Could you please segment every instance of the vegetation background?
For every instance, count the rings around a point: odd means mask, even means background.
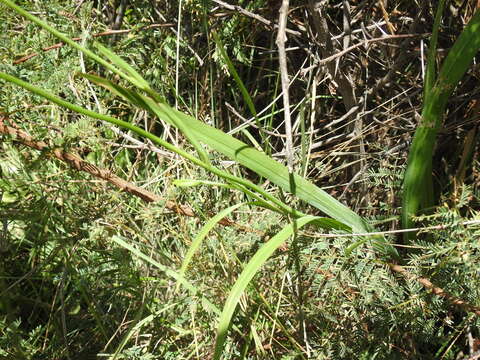
[[[205,297],[221,309],[237,277],[258,248],[289,222],[285,217],[260,207],[241,206],[208,234],[185,274],[198,291],[197,295],[177,287],[171,277],[152,263],[179,270],[190,246],[208,220],[230,206],[251,200],[245,193],[217,185],[220,179],[176,155],[122,130],[65,110],[8,82],[0,82],[0,120],[19,132],[0,135],[0,256],[0,359],[205,359],[213,356],[218,315],[205,306]],[[264,265],[241,298],[223,352],[224,359],[352,359],[447,359],[472,358],[480,348],[479,319],[479,200],[480,167],[478,162],[479,70],[475,61],[451,98],[436,144],[433,165],[435,206],[416,218],[416,225],[426,229],[408,244],[395,232],[386,235],[402,256],[402,265],[409,275],[395,270],[368,245],[344,234],[322,234],[314,228],[303,228]],[[437,5],[437,1],[290,1],[286,47],[290,88],[295,170],[364,217],[379,230],[392,231],[400,229],[401,187],[411,140],[422,109],[426,56]],[[281,2],[264,0],[230,2],[198,0],[170,1],[65,1],[17,1],[23,7],[87,46],[95,37],[134,67],[174,107],[249,143],[282,163],[286,163],[285,127],[275,27]],[[134,123],[177,145],[189,147],[179,132],[75,74],[82,72],[117,79],[76,50],[66,46],[45,50],[59,40],[0,3],[0,70],[49,91],[70,102]],[[440,28],[436,57],[441,63],[479,4],[475,1],[448,1]],[[55,148],[82,159],[158,196],[152,202],[122,191],[97,176],[74,168],[51,151]],[[217,166],[251,180],[305,213],[319,214],[317,210],[283,192],[262,177],[211,151],[208,157]],[[455,299],[426,292],[424,279],[443,289]],[[40,151],[27,144],[19,131],[47,144]],[[119,244],[129,242],[134,251]]]

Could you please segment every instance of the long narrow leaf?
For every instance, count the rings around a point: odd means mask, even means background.
[[[224,47],[222,42],[220,38],[216,32],[212,32],[213,37],[222,58],[226,64],[236,83],[242,95],[244,100],[248,107],[250,111],[252,116],[258,116],[253,102],[243,82],[237,72]]]
[[[202,228],[192,242],[182,263],[180,271],[180,276],[185,276],[185,273],[195,253],[201,245],[202,241],[215,226],[221,220],[240,207],[250,203],[239,203],[225,209],[221,211],[207,222]]]
[[[189,282],[182,276],[176,272],[161,264],[152,258],[144,254],[139,250],[118,236],[112,236],[112,240],[120,246],[128,250],[133,254],[154,266],[163,272],[168,276],[174,279],[189,291],[193,295],[201,297],[203,302],[204,302],[210,311],[220,314],[219,309],[199,292],[198,289]]]
[[[316,220],[316,216],[305,216],[286,226],[259,249],[245,267],[232,288],[226,301],[218,324],[214,358],[216,360],[220,359],[223,349],[224,344],[233,314],[242,295],[248,285],[255,275],[268,259],[275,251],[280,246],[297,230],[307,224]]]
[[[137,71],[120,57],[99,43],[97,41],[96,46],[99,51],[113,63],[128,73],[131,78],[130,82],[137,87],[147,92],[151,96],[158,101],[161,101],[161,97],[151,89],[149,85]],[[195,149],[201,160],[206,163],[210,162],[207,154],[193,134],[192,136],[190,129],[182,121],[179,117],[170,117],[170,121],[175,127],[181,131],[186,138]],[[91,74],[90,79],[95,78]],[[86,79],[90,77],[85,74]],[[96,77],[97,82],[100,77]]]
[[[334,198],[310,182],[297,174],[293,174],[293,182],[294,186],[291,185],[288,169],[283,165],[265,154],[251,147],[239,140],[221,131],[173,109],[169,110],[177,112],[178,116],[183,117],[185,122],[189,124],[190,128],[197,138],[219,152],[234,160],[275,184],[279,186],[286,191],[291,193],[315,207],[334,219],[339,221],[351,227],[353,231],[358,232],[370,231],[371,227],[359,216],[354,212]]]
[[[480,11],[477,11],[460,35],[449,52],[441,68],[434,86],[426,95],[420,123],[415,133],[409,155],[406,172],[404,176],[402,216],[402,228],[408,228],[413,226],[411,218],[423,208],[433,206],[432,185],[432,157],[438,131],[441,126],[447,103],[450,96],[469,67],[474,57],[480,48]],[[406,233],[403,238],[408,241],[414,238],[415,233]],[[434,61],[430,57],[428,61]]]
[[[162,119],[173,125],[170,119],[174,116],[181,117],[183,122],[187,124],[194,135],[213,149],[236,161],[271,181],[275,184],[292,193],[313,206],[319,209],[339,222],[345,224],[356,232],[368,232],[372,229],[363,219],[347,207],[307,180],[297,174],[293,174],[295,189],[291,186],[288,169],[283,165],[263,153],[235,138],[219,130],[178,111],[163,103],[159,104],[151,99],[137,94],[130,90],[125,89],[110,81],[93,75],[81,75],[121,96],[154,113]],[[302,216],[298,212],[296,216]]]
[[[87,116],[100,120],[105,121],[129,130],[152,141],[152,142],[180,155],[195,164],[211,172],[216,175],[229,181],[237,186],[244,187],[244,191],[257,200],[257,205],[266,207],[272,210],[291,215],[294,217],[300,217],[306,215],[301,212],[291,208],[270,194],[261,187],[252,183],[245,179],[233,175],[203,162],[189,153],[138,127],[127,122],[83,108],[59,98],[44,90],[34,86],[10,75],[0,72],[0,78],[13,83],[49,100],[58,105]],[[144,106],[148,109],[162,106],[157,104],[150,99],[117,86],[117,93],[125,92],[129,98],[137,102],[140,106]],[[318,218],[317,225],[325,229],[329,229],[350,230],[349,226],[335,219]],[[274,204],[268,204],[265,199],[266,199]],[[262,199],[259,194],[266,198]]]
[[[311,183],[296,174],[291,178],[286,167],[264,154],[250,147],[244,143],[230,136],[191,117],[173,109],[166,104],[157,104],[163,108],[163,119],[174,123],[179,118],[185,121],[181,123],[195,134],[191,137],[204,142],[215,150],[222,153],[254,171],[259,175],[268,179],[285,190],[290,192],[323,212],[334,219],[348,226],[355,232],[363,232],[370,231],[371,227],[357,214]],[[123,77],[131,83],[136,84],[135,78],[122,72],[89,50],[84,48],[31,14],[19,7],[9,0],[0,0],[23,16],[36,23],[73,47],[83,52],[88,56]],[[155,96],[150,88],[144,90],[153,96],[152,102],[159,102],[159,97]],[[300,216],[300,213],[296,212],[296,217]],[[202,164],[207,161],[203,158]],[[199,155],[203,157],[201,151]]]
[[[436,79],[436,66],[437,50],[438,36],[444,7],[445,3],[445,0],[440,0],[437,9],[434,22],[432,34],[430,40],[427,59],[427,68],[425,77],[424,94],[424,99],[427,99],[432,89]]]

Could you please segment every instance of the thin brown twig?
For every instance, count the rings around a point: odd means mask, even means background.
[[[47,151],[56,158],[66,163],[76,170],[83,171],[108,182],[123,191],[139,197],[147,202],[157,202],[162,200],[162,197],[145,189],[139,187],[119,177],[108,170],[100,168],[84,160],[78,156],[58,148],[52,148],[46,143],[42,141],[36,141],[29,135],[17,127],[9,126],[3,122],[8,119],[5,115],[0,115],[0,134],[6,134],[15,137],[15,140],[29,147],[42,151]],[[195,217],[196,215],[190,206],[184,205],[179,205],[174,201],[168,199],[165,203],[166,208],[178,214],[191,217]],[[228,218],[224,218],[218,223],[224,226],[231,226],[247,232],[256,232],[262,235],[264,233],[237,223]]]
[[[424,286],[427,289],[432,291],[432,293],[436,295],[445,299],[452,304],[460,307],[469,312],[471,312],[480,317],[480,307],[472,305],[465,301],[449,294],[443,289],[432,284],[432,282],[426,278],[422,277],[418,277],[410,273],[403,267],[399,265],[395,264],[388,264],[391,270],[395,272],[399,273],[409,279],[414,279]]]
[[[212,1],[223,7],[229,10],[236,11],[248,17],[250,17],[268,26],[270,26],[274,28],[278,28],[279,26],[271,21],[257,14],[251,12],[237,5],[232,5],[220,0],[214,0]],[[299,36],[302,34],[298,31],[297,31],[286,28],[285,31],[293,35]]]
[[[420,34],[406,34],[390,35],[386,35],[381,37],[364,40],[351,46],[332,55],[320,60],[316,62],[312,65],[302,70],[303,73],[306,73],[311,70],[319,66],[324,65],[332,61],[345,55],[355,49],[360,47],[369,45],[371,43],[385,41],[400,39],[419,37],[423,37],[431,34],[425,33]]]
[[[287,39],[286,34],[287,15],[289,8],[289,0],[283,0],[279,12],[279,28],[276,40],[276,44],[278,48],[279,62],[283,98],[286,144],[286,156],[288,169],[291,174],[293,173],[294,160],[293,153],[292,128],[291,121],[289,97],[289,83],[287,63],[286,56],[285,43]]]
[[[394,35],[395,33],[395,29],[389,19],[389,16],[385,8],[385,5],[383,0],[379,0],[378,3],[383,17],[389,31],[391,35]]]
[[[142,31],[151,29],[155,28],[166,27],[171,27],[175,25],[170,23],[166,23],[164,24],[153,24],[142,27],[139,29],[131,29],[113,30],[109,30],[91,35],[93,38],[99,37],[116,35],[129,33],[133,31]],[[33,53],[16,60],[12,63],[15,65],[25,62],[34,57],[40,55],[37,53]],[[60,42],[53,45],[41,49],[45,52],[63,47],[66,43]],[[74,41],[79,41],[83,38],[79,37],[76,37],[71,39]]]
[[[445,224],[426,227],[420,227],[403,229],[395,230],[382,231],[362,233],[336,234],[316,234],[315,237],[322,238],[329,238],[356,237],[360,237],[379,236],[390,234],[398,234],[402,233],[423,231],[438,230],[442,230],[451,227],[460,225],[464,226],[473,225],[480,225],[480,220],[469,220],[461,222],[452,224]]]

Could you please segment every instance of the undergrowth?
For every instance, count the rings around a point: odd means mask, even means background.
[[[314,183],[361,214],[395,246],[410,277],[393,271],[372,245],[342,231],[323,232],[312,226],[302,228],[262,266],[239,300],[223,351],[224,359],[355,359],[458,359],[479,348],[479,315],[427,290],[418,279],[425,278],[445,292],[474,306],[479,306],[479,190],[478,135],[475,131],[471,143],[464,140],[478,122],[476,66],[468,73],[449,104],[444,133],[440,132],[433,172],[438,203],[412,220],[421,229],[411,243],[404,243],[400,232],[401,192],[408,151],[421,107],[422,61],[417,48],[424,40],[387,42],[356,49],[340,59],[338,67],[353,80],[363,123],[359,132],[352,125],[358,116],[335,122],[350,109],[332,72],[308,67],[324,56],[312,35],[311,18],[305,4],[292,2],[288,27],[302,35],[290,37],[289,70],[293,79],[290,90],[294,124],[297,169]],[[205,222],[227,207],[253,200],[249,194],[224,186],[211,186],[207,181],[218,183],[223,180],[170,152],[132,141],[130,133],[61,108],[9,83],[0,83],[0,114],[8,115],[9,123],[54,148],[60,148],[162,197],[160,201],[149,203],[56,159],[50,151],[35,151],[11,135],[0,135],[0,257],[0,359],[203,359],[213,357],[218,315],[206,303],[207,299],[221,309],[236,281],[250,259],[289,222],[288,217],[251,204],[240,206],[228,218],[243,227],[217,225],[208,233],[184,275],[197,292],[180,287],[165,271],[142,258],[139,253],[167,268],[177,271]],[[281,100],[274,100],[281,92],[274,31],[248,17],[208,1],[184,1],[180,34],[177,33],[178,2],[131,1],[120,27],[133,30],[129,34],[101,37],[101,41],[138,70],[158,93],[184,112],[235,136],[285,163]],[[79,52],[66,46],[48,52],[41,49],[59,41],[1,4],[0,70],[51,92],[65,100],[133,123],[175,144],[192,149],[176,129],[74,74],[81,72],[105,75],[105,70]],[[96,34],[111,28],[122,2],[48,2],[18,2],[71,37]],[[351,2],[351,26],[376,36],[391,23],[398,34],[431,32],[435,8],[398,0],[388,5],[391,12],[387,24],[377,4]],[[271,182],[214,151],[207,152],[213,165],[250,180],[296,209],[317,215],[318,211],[274,186]],[[237,4],[276,23],[278,6],[269,1],[241,2]],[[450,48],[464,24],[449,19],[439,40],[440,48]],[[332,3],[326,11],[332,36],[342,34],[343,9]],[[472,16],[474,6],[467,1],[460,5],[453,1],[447,11]],[[231,70],[230,59],[251,98],[256,118]],[[195,218],[172,211],[168,199],[195,211]],[[35,51],[38,55],[17,65],[12,62]],[[141,29],[156,22],[169,25],[153,29]],[[135,253],[120,245],[119,240],[130,243]],[[193,186],[178,179],[202,180]],[[215,32],[221,41],[214,40],[209,33]],[[228,61],[218,48],[222,43]]]

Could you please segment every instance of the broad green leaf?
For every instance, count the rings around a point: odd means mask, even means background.
[[[195,164],[228,181],[256,200],[260,206],[285,214],[289,214],[295,217],[303,216],[304,214],[288,206],[276,198],[259,186],[247,180],[224,171],[204,162],[187,152],[171,144],[147,131],[129,123],[106,115],[97,113],[66,101],[44,90],[34,86],[10,75],[0,72],[0,78],[13,83],[49,100],[58,105],[93,118],[111,123],[133,132],[150,140],[156,144],[165,147],[166,149],[176,153]],[[146,104],[146,109],[153,109],[152,111],[157,114],[163,111],[162,104],[158,104],[149,98],[142,96],[141,98]],[[336,224],[335,228],[344,230],[347,226],[335,220],[329,220],[327,224]]]
[[[348,226],[355,232],[368,232],[372,229],[363,219],[347,207],[307,180],[297,174],[293,174],[292,187],[290,181],[290,175],[287,168],[272,158],[239,140],[211,126],[197,120],[172,108],[164,103],[157,103],[152,99],[121,87],[105,79],[90,75],[82,75],[128,100],[133,99],[136,105],[153,112],[163,120],[174,126],[176,125],[169,119],[173,117],[179,117],[189,128],[197,138],[215,150],[234,160],[273,182],[275,184],[292,193],[336,220]],[[298,212],[297,217],[302,215]]]

